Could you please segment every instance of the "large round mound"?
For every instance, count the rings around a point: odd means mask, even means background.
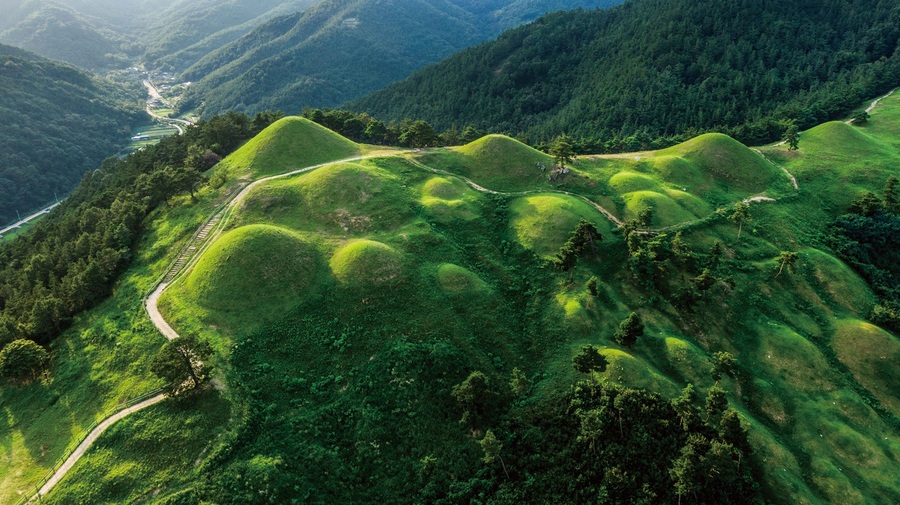
[[[464,155],[464,164],[462,168],[463,174],[479,184],[495,190],[518,190],[530,188],[545,181],[545,174],[536,167],[538,163],[550,168],[552,161],[551,157],[505,135],[488,135],[455,150]]]
[[[487,289],[486,283],[476,274],[467,269],[457,265],[449,263],[444,263],[439,266],[437,270],[437,279],[444,293],[451,295],[468,295],[482,293]]]
[[[800,145],[801,151],[808,151],[815,152],[820,155],[824,155],[843,157],[871,157],[878,154],[894,156],[894,149],[862,131],[857,127],[852,126],[840,121],[831,121],[814,127],[802,133],[800,137]]]
[[[202,256],[187,278],[185,284],[185,295],[204,307],[216,311],[253,313],[256,307],[268,311],[288,307],[303,299],[314,282],[320,262],[317,250],[296,234],[282,228],[264,225],[249,225],[230,231],[215,241]]]
[[[900,415],[900,377],[896,373],[896,364],[900,362],[900,342],[885,331],[878,327],[863,321],[850,319],[837,322],[833,340],[833,346],[840,361],[848,367],[856,379],[870,391],[889,409],[896,415]]]
[[[657,156],[675,156],[683,158],[692,163],[707,177],[712,177],[730,190],[750,194],[762,193],[782,177],[777,168],[770,164],[761,156],[739,142],[724,134],[711,133],[702,135],[683,143],[658,152]],[[690,175],[685,182],[696,181],[698,177]],[[669,182],[680,184],[680,180],[670,180]]]
[[[340,233],[360,233],[394,228],[412,217],[412,197],[395,176],[380,168],[348,163],[341,163],[324,167],[298,178],[272,181],[253,190],[243,202],[241,213],[247,221],[271,220],[296,229],[310,229]]]
[[[584,219],[594,223],[606,242],[614,237],[609,222],[598,211],[579,199],[562,195],[535,195],[516,199],[510,206],[512,215],[511,224],[512,232],[522,245],[544,256],[554,256],[570,237],[580,221]]]
[[[341,283],[352,285],[389,285],[399,282],[403,276],[403,257],[398,251],[385,244],[370,240],[358,240],[349,243],[334,254],[330,261],[331,270]]]
[[[249,169],[256,177],[283,173],[305,167],[358,155],[360,150],[357,144],[326,128],[302,117],[286,117],[272,124],[225,159],[222,163],[235,174]]]

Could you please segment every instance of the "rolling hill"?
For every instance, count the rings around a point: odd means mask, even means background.
[[[681,140],[702,131],[717,130],[754,144],[777,139],[792,120],[803,129],[845,113],[866,97],[885,92],[900,83],[898,52],[900,9],[896,4],[870,0],[861,3],[844,0],[794,2],[788,16],[772,1],[746,3],[676,0],[636,0],[609,10],[552,14],[528,25],[508,31],[495,40],[464,51],[344,107],[390,121],[409,117],[427,120],[440,130],[469,123],[484,130],[523,134],[535,145],[565,131],[593,152],[646,149],[654,139],[680,136]]]
[[[687,383],[704,395],[720,386],[748,431],[752,465],[763,498],[773,503],[890,502],[900,495],[893,477],[900,465],[897,400],[889,385],[898,337],[865,320],[875,298],[871,286],[815,237],[863,191],[880,189],[898,155],[866,146],[890,143],[889,122],[900,106],[894,98],[865,129],[829,122],[804,133],[799,154],[778,146],[763,151],[798,174],[799,190],[777,165],[725,135],[707,134],[661,151],[625,156],[587,156],[577,160],[566,178],[548,181],[534,165],[543,155],[505,136],[489,136],[466,146],[338,164],[255,187],[196,266],[162,298],[163,311],[184,332],[196,332],[232,351],[226,376],[249,410],[248,427],[223,447],[229,455],[205,471],[207,484],[182,491],[193,498],[228,503],[252,500],[262,482],[255,477],[232,484],[252,468],[266,475],[268,499],[285,500],[299,492],[349,503],[413,496],[502,503],[521,486],[529,496],[571,502],[615,484],[622,493],[637,492],[600,467],[598,480],[562,487],[531,464],[544,433],[573,437],[560,466],[590,460],[591,450],[563,427],[583,414],[553,410],[577,378],[570,361],[581,344],[594,343],[607,360],[602,387],[640,387],[672,400]],[[500,404],[473,429],[459,423],[460,408],[449,392],[473,370],[486,371]],[[568,274],[547,267],[582,219],[594,223],[604,240]],[[842,149],[876,171],[847,167],[842,175],[865,170],[847,196],[822,190],[834,183],[813,173],[832,171],[829,159]],[[477,427],[501,433],[506,470],[483,462]],[[634,346],[624,345],[611,338],[616,324],[631,311],[639,313],[646,330]],[[599,461],[625,437],[635,444],[637,417],[620,427],[612,417],[601,448],[592,452]],[[623,222],[650,208],[655,217],[645,238],[626,237],[598,205]],[[514,366],[534,380],[523,399],[499,399]],[[750,197],[766,197],[752,204],[742,238],[724,210]],[[736,356],[736,371],[717,380],[708,372],[722,350]],[[687,306],[680,294],[702,270],[715,279]],[[667,251],[675,230],[691,254],[677,258]],[[800,263],[779,272],[778,253],[796,250]],[[677,503],[677,493],[654,487],[659,503]],[[633,258],[653,251],[652,269],[640,270]],[[436,458],[434,473],[421,477],[423,454]],[[634,483],[646,478],[634,463],[625,463]],[[715,242],[723,251],[721,258],[709,252]],[[548,444],[540,461],[555,453]],[[596,295],[586,285],[594,277]]]
[[[55,193],[62,196],[75,187],[86,171],[97,168],[102,160],[117,152],[127,141],[131,126],[142,117],[139,98],[124,88],[70,66],[48,60],[22,50],[0,45],[0,90],[4,98],[0,106],[0,222],[14,221],[17,209],[23,214],[53,200]]]
[[[194,81],[186,108],[197,106],[205,113],[228,110],[255,111],[274,108],[296,113],[304,106],[333,106],[384,86],[456,51],[496,35],[503,29],[530,20],[546,11],[566,8],[607,6],[617,2],[603,0],[581,1],[530,2],[523,0],[491,0],[483,3],[460,0],[395,0],[388,2],[369,0],[327,0],[306,11],[275,19],[259,27],[233,43],[210,54],[184,72],[184,79]]]

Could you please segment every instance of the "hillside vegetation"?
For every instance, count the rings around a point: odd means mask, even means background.
[[[900,401],[892,384],[899,339],[869,313],[884,295],[860,263],[847,263],[821,239],[867,191],[879,194],[900,160],[895,152],[865,147],[895,143],[892,120],[900,109],[900,98],[885,100],[864,128],[830,122],[801,134],[800,151],[774,146],[763,150],[777,165],[725,135],[704,135],[662,151],[579,158],[566,175],[549,180],[536,164],[542,155],[508,137],[490,136],[466,146],[342,163],[255,187],[226,223],[226,230],[161,300],[161,309],[182,333],[202,335],[222,351],[224,377],[239,415],[198,472],[204,478],[168,489],[162,502],[260,503],[306,497],[347,503],[413,501],[444,503],[583,502],[606,502],[612,493],[628,502],[732,501],[763,499],[775,503],[889,503],[898,499]],[[592,223],[603,239],[585,243],[569,267],[561,259],[584,221]],[[579,382],[577,354],[590,343],[607,363]],[[631,312],[644,324],[633,341],[624,337]],[[107,464],[124,465],[136,457],[123,447]],[[110,473],[97,482],[110,496],[118,496]],[[60,502],[79,496],[72,490],[50,497]],[[798,191],[779,165],[798,175]],[[858,166],[842,166],[841,150]],[[830,190],[837,182],[851,182],[844,191]],[[738,203],[753,198],[741,218]]]
[[[73,67],[48,60],[8,46],[0,45],[0,93],[3,97],[0,107],[0,223],[14,222],[17,209],[23,216],[54,200],[54,193],[61,197],[73,189],[87,171],[98,167],[101,161],[120,150],[127,141],[131,126],[143,115],[139,108],[138,94],[98,77],[90,75]]]
[[[527,0],[491,0],[475,2],[464,0],[403,0],[388,2],[369,0],[325,0],[304,11],[274,19],[219,50],[211,53],[183,73],[184,79],[195,81],[183,107],[187,109],[198,107],[204,114],[232,110],[254,112],[266,109],[278,109],[297,114],[305,106],[333,106],[380,88],[456,51],[492,37],[504,29],[523,23],[552,10],[580,7],[600,7],[618,4],[618,0],[558,0],[551,2],[535,2]]]
[[[842,115],[864,99],[900,85],[900,7],[891,2],[834,0],[793,2],[786,13],[783,5],[771,0],[755,2],[636,0],[608,10],[550,14],[531,24],[505,32],[498,39],[461,52],[398,83],[346,105],[352,110],[365,111],[386,121],[410,117],[428,121],[441,130],[468,123],[487,131],[503,131],[523,136],[536,145],[564,132],[579,140],[586,152],[612,152],[647,149],[668,139],[683,140],[704,131],[722,131],[742,141],[757,144],[777,139],[790,121],[803,129]]]

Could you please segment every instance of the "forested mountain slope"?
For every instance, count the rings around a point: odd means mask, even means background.
[[[230,0],[226,1],[208,0],[181,0],[153,16],[147,16],[146,26],[139,38],[146,48],[143,58],[150,68],[180,71],[186,69],[207,54],[233,41],[274,17],[303,11],[320,0]]]
[[[411,72],[463,48],[491,37],[503,29],[529,20],[551,9],[603,6],[618,3],[610,0],[559,0],[547,3],[538,3],[521,0],[492,0],[481,2],[462,0],[394,0],[387,2],[368,0],[325,0],[308,11],[275,19],[200,61],[185,72],[185,79],[196,81],[190,92],[187,107],[199,106],[203,112],[218,112],[226,110],[256,111],[271,108],[297,112],[304,106],[330,106],[354,98],[406,76]]]
[[[636,136],[638,147],[657,137],[718,128],[748,143],[770,140],[784,131],[784,121],[794,121],[803,129],[841,113],[864,98],[900,84],[900,4],[881,0],[801,0],[786,7],[775,0],[732,2],[708,0],[636,0],[610,10],[551,14],[529,25],[506,32],[496,40],[462,52],[399,83],[352,103],[347,107],[385,119],[412,117],[428,120],[441,129],[470,123],[483,129],[526,134],[531,143],[564,132],[601,143]]]
[[[97,70],[121,65],[128,57],[124,51],[130,49],[127,37],[104,23],[97,19],[89,19],[73,10],[62,6],[47,3],[39,5],[19,22],[4,30],[0,29],[0,41],[35,52],[44,56],[73,64],[83,68]]]
[[[65,64],[48,60],[15,48],[0,45],[0,136],[0,222],[11,222],[16,216],[16,211],[29,211],[53,199],[55,193],[62,195],[71,190],[88,170],[97,168],[102,160],[115,153],[127,142],[130,126],[141,117],[139,95]]]
[[[183,70],[208,53],[236,39],[272,17],[301,11],[318,0],[230,0],[225,2],[208,0],[169,0],[158,2],[113,1],[93,2],[81,0],[0,0],[0,10],[6,15],[0,22],[0,41],[25,48],[46,56],[95,70],[121,67],[131,61],[143,60],[150,69]]]

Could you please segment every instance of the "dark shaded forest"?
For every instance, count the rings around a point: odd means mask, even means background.
[[[661,139],[718,130],[751,145],[779,138],[791,123],[802,129],[842,115],[866,98],[900,84],[900,5],[889,1],[804,0],[787,5],[773,0],[732,2],[639,0],[605,11],[576,11],[548,15],[531,24],[507,32],[494,41],[464,51],[401,82],[351,103],[346,107],[391,121],[413,116],[430,122],[440,130],[467,123],[486,130],[519,134],[531,144],[541,144],[564,131],[594,152],[655,148]]]
[[[158,144],[136,152],[122,159],[108,157],[97,170],[86,173],[70,197],[46,219],[36,224],[30,232],[0,247],[0,346],[16,339],[30,339],[45,344],[67,327],[73,316],[103,300],[108,295],[119,274],[129,265],[133,255],[132,247],[143,228],[144,219],[148,213],[177,194],[192,193],[205,181],[203,171],[260,131],[278,116],[271,114],[260,114],[253,118],[240,114],[230,113],[202,121],[179,136],[168,137]]]
[[[96,168],[102,160],[121,149],[129,138],[130,126],[145,115],[140,109],[140,91],[126,89],[65,64],[54,62],[14,48],[0,45],[0,137],[0,224],[15,221],[17,209],[23,214],[53,200],[55,192],[61,197],[75,187],[86,171]]]

